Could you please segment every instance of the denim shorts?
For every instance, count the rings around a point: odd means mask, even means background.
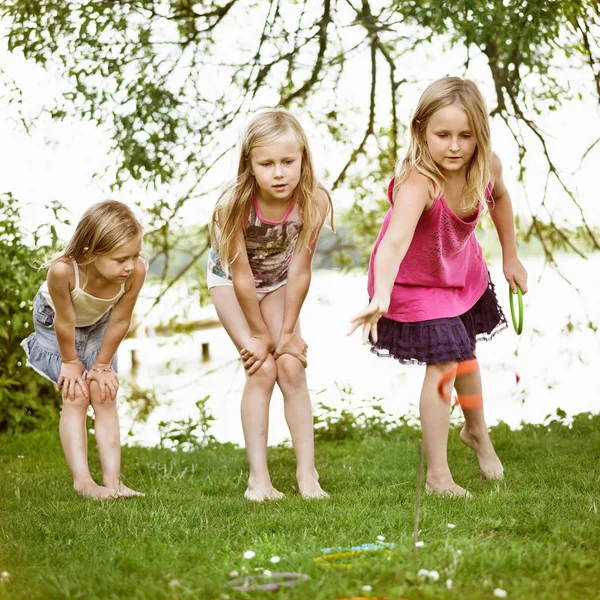
[[[21,343],[27,355],[27,366],[31,367],[38,373],[56,384],[59,379],[62,361],[59,347],[54,328],[55,311],[48,303],[40,291],[34,298],[33,307],[33,316],[34,332]],[[75,328],[75,345],[77,356],[86,368],[85,376],[96,360],[101,348],[111,311],[107,311],[94,325]],[[112,363],[113,369],[117,372],[117,358],[115,353]]]

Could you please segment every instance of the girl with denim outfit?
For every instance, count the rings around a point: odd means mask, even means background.
[[[145,279],[146,265],[140,258],[143,229],[130,208],[118,201],[104,201],[91,206],[83,215],[72,238],[64,250],[48,263],[48,276],[33,301],[34,331],[22,344],[27,354],[27,364],[41,375],[54,382],[61,391],[63,403],[60,420],[60,437],[65,456],[73,478],[75,489],[81,496],[102,499],[144,495],[125,486],[120,480],[120,434],[116,398],[119,384],[116,353],[130,326],[133,309]],[[90,402],[95,412],[95,430],[103,476],[103,485],[96,484],[90,474],[87,458],[86,414]]]

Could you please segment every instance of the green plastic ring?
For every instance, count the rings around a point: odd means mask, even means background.
[[[509,287],[509,293],[510,305],[512,321],[515,331],[519,336],[522,332],[523,328],[523,312],[524,314],[523,306],[522,293],[521,289],[517,285],[518,307],[519,311],[518,320],[518,324],[515,313],[512,290]]]

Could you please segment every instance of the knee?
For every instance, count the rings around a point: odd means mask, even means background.
[[[104,402],[102,401],[100,387],[97,381],[89,381],[89,388],[91,404],[94,410],[94,411],[101,410],[107,410],[116,409],[116,399],[112,401],[112,398],[108,389],[106,393],[106,398]]]
[[[85,396],[79,389],[78,385],[75,395],[74,400],[64,399],[62,404],[63,408],[69,408],[71,407],[86,410],[90,403],[90,398]]]
[[[266,359],[256,372],[251,375],[250,378],[254,384],[264,388],[271,388],[274,386],[277,379],[277,366],[271,354],[269,354]]]
[[[293,356],[288,354],[282,354],[277,360],[277,378],[279,383],[285,385],[300,385],[303,381],[305,377],[305,368],[299,360]]]

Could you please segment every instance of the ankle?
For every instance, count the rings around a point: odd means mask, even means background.
[[[121,483],[119,474],[115,476],[113,475],[109,476],[107,476],[103,477],[103,482],[104,486],[113,488],[118,489]]]

